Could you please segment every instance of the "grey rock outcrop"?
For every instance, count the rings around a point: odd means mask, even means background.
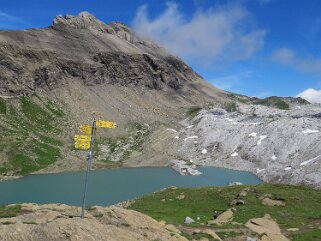
[[[178,150],[176,154],[193,160],[196,165],[209,165],[247,171],[251,171],[265,181],[308,185],[321,188],[321,147],[319,144],[321,140],[321,127],[320,120],[321,106],[309,104],[307,105],[292,105],[291,110],[281,110],[258,105],[247,105],[239,104],[238,111],[229,113],[221,109],[215,108],[201,111],[192,121],[188,121],[183,123],[187,127],[174,134],[180,138],[172,141],[174,144],[173,151]],[[187,139],[193,136],[197,136],[197,139]],[[255,115],[253,115],[253,107],[255,110]]]

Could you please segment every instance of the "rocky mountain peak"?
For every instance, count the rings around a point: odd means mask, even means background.
[[[54,18],[52,26],[53,28],[58,29],[65,27],[69,27],[77,29],[86,29],[116,35],[120,38],[125,40],[129,42],[133,42],[139,39],[133,31],[126,25],[122,23],[118,22],[113,22],[106,24],[99,20],[92,14],[86,11],[85,11],[78,14],[78,16],[66,15],[59,15]]]
[[[78,16],[66,15],[59,15],[54,18],[52,27],[67,26],[79,29],[93,29],[98,30],[104,32],[108,29],[107,25],[102,22],[102,21],[98,20],[95,16],[88,12],[85,11],[80,13],[79,12]]]

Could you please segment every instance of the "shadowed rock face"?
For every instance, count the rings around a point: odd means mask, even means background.
[[[20,95],[32,93],[38,88],[51,90],[66,85],[67,80],[73,78],[73,81],[79,81],[86,86],[109,84],[125,86],[141,86],[157,90],[181,90],[189,84],[206,84],[204,80],[178,58],[169,54],[165,50],[149,40],[145,40],[136,35],[133,31],[123,24],[114,22],[106,25],[87,12],[83,12],[76,16],[56,16],[51,27],[42,29],[31,29],[23,31],[0,31],[0,95]],[[212,87],[207,87],[214,92],[224,93]]]

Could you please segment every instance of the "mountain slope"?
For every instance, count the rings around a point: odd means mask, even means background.
[[[111,23],[106,25],[87,12],[83,12],[76,16],[59,16],[54,19],[53,25],[48,28],[17,31],[0,31],[0,99],[3,106],[0,115],[0,124],[3,134],[0,139],[1,149],[0,174],[23,175],[49,167],[43,171],[58,171],[77,170],[85,167],[86,152],[72,149],[74,134],[79,134],[79,125],[91,123],[93,111],[98,119],[112,120],[118,122],[118,128],[110,131],[100,131],[97,142],[94,167],[119,166],[119,163],[111,162],[115,158],[112,152],[118,152],[117,160],[123,161],[142,154],[144,142],[148,139],[148,134],[165,124],[176,125],[189,108],[196,105],[202,106],[211,103],[221,102],[229,97],[225,92],[217,89],[205,81],[181,60],[149,40],[142,39],[126,26],[120,23]],[[139,136],[140,130],[146,134]]]
[[[84,12],[76,16],[59,16],[54,19],[53,25],[47,28],[18,31],[0,31],[0,129],[2,133],[0,137],[0,174],[5,176],[26,175],[30,173],[40,173],[80,170],[85,168],[87,152],[73,149],[73,136],[80,133],[80,124],[91,124],[94,114],[97,119],[117,121],[118,126],[115,130],[98,130],[95,147],[93,168],[104,168],[124,166],[170,166],[173,160],[186,161],[192,160],[195,164],[218,166],[253,172],[265,181],[297,184],[301,183],[317,187],[321,187],[321,175],[320,170],[321,150],[318,145],[321,139],[321,127],[319,123],[321,109],[320,105],[312,105],[299,98],[288,98],[270,97],[263,100],[225,92],[216,88],[208,83],[181,60],[151,41],[141,38],[125,25],[120,23],[104,24],[89,13]]]

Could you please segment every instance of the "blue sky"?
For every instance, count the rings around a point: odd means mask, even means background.
[[[183,59],[208,81],[221,88],[230,91],[251,96],[265,97],[273,95],[284,96],[293,96],[312,88],[316,90],[304,93],[306,98],[320,96],[320,101],[314,101],[321,102],[321,32],[321,0],[234,0],[230,1],[216,0],[187,0],[165,1],[143,0],[119,0],[115,1],[101,0],[57,0],[53,1],[35,0],[1,0],[0,15],[0,29],[19,29],[50,26],[54,17],[59,14],[70,14],[75,15],[84,10],[89,11],[104,22],[119,21],[131,26],[139,33],[155,40]]]

